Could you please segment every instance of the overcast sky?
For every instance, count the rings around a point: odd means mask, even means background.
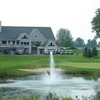
[[[86,41],[89,39],[93,39],[93,38],[95,34],[96,33],[92,33],[91,24],[92,19],[95,15],[95,12],[97,8],[100,8],[100,0],[0,0],[0,19],[1,21],[3,26],[45,26],[49,27],[48,26],[52,28],[54,35],[56,35],[57,31],[61,28],[65,28],[69,30],[71,33],[74,39],[78,38],[76,37],[80,37],[82,38]]]

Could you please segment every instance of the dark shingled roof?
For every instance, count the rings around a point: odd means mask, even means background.
[[[51,27],[27,27],[13,26],[1,26],[2,28],[2,32],[0,32],[0,39],[5,40],[16,40],[18,36],[22,33],[25,33],[29,35],[31,33],[33,29],[37,29],[46,39],[55,40],[55,38],[52,31]]]

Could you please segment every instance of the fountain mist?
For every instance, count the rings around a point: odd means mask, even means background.
[[[50,53],[50,73],[44,72],[46,73],[43,77],[43,81],[47,84],[56,84],[59,80],[60,82],[61,77],[61,73],[57,71],[56,72],[55,65],[55,64],[53,56],[53,52],[51,50]]]

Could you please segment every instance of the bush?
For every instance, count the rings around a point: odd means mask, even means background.
[[[97,51],[96,47],[93,47],[92,49],[92,53],[93,57],[97,56],[98,55],[98,51]]]
[[[95,57],[98,55],[98,51],[97,51],[96,47],[93,47],[92,49],[85,47],[84,49],[83,56],[86,57],[90,57],[88,58]]]
[[[93,55],[91,50],[90,47],[87,51],[87,57],[91,58]]]
[[[65,98],[57,96],[58,95],[54,93],[54,94],[50,92],[46,97],[46,100],[73,100],[73,99],[69,97],[70,98]]]

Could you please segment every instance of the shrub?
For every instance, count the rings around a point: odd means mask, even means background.
[[[98,55],[98,51],[97,51],[96,47],[93,47],[92,49],[85,47],[83,52],[83,56],[86,57],[90,57],[88,58],[95,57]]]
[[[93,57],[97,56],[98,55],[98,51],[97,51],[96,47],[93,47],[92,49],[92,53]]]

